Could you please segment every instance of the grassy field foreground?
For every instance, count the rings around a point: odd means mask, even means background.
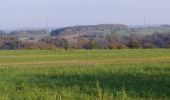
[[[4,99],[29,100],[70,100],[111,100],[118,99],[122,100],[131,99],[170,99],[170,49],[154,49],[152,50],[93,50],[89,51],[79,50],[70,50],[66,51],[62,50],[57,50],[25,51],[0,51],[0,99]]]

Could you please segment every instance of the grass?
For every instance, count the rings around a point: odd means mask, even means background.
[[[13,99],[20,100],[33,100],[31,99],[40,100],[55,100],[53,99],[62,100],[80,100],[78,99],[87,100],[112,100],[117,99],[121,100],[142,99],[154,99],[166,100],[170,99],[170,49],[148,49],[144,50],[140,49],[138,50],[91,50],[87,51],[83,50],[69,50],[67,51],[61,50],[21,51],[0,51],[0,99],[4,99],[9,100]]]

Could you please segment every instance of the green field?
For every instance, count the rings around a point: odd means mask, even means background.
[[[145,99],[153,100],[157,99],[162,100],[170,99],[170,49],[148,49],[144,50],[140,49],[138,50],[91,50],[87,51],[83,50],[70,50],[66,51],[62,50],[52,50],[20,51],[0,51],[0,99],[7,100],[61,100],[111,100],[120,99],[118,100]]]

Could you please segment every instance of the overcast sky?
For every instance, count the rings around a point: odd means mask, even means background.
[[[45,27],[48,19],[49,26],[52,27],[59,27],[75,25],[79,25],[100,24],[109,24],[119,23],[132,25],[139,24],[143,24],[144,22],[144,15],[146,18],[146,23],[149,24],[170,24],[170,12],[169,14],[170,6],[170,0],[0,0],[0,29],[22,28]]]

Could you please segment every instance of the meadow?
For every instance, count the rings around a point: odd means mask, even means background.
[[[156,100],[154,99],[162,100],[166,100],[170,99],[170,49],[137,49],[132,50],[126,49],[124,50],[59,50],[29,50],[7,51],[0,51],[0,99],[5,100],[81,100],[120,100],[136,100],[140,99]]]

